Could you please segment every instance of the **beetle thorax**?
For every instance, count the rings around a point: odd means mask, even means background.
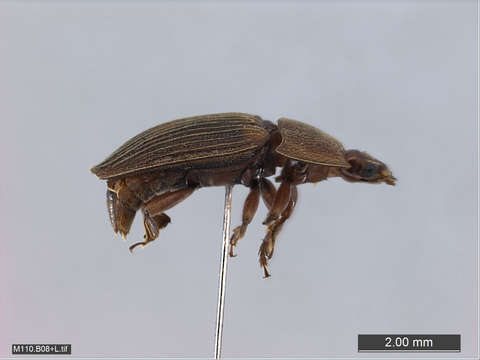
[[[339,176],[338,168],[329,166],[313,164],[309,164],[307,171],[307,177],[305,182],[309,182],[314,183],[327,179],[328,177],[332,177]]]
[[[311,164],[294,160],[289,160],[284,166],[280,177],[277,178],[277,181],[286,181],[293,184],[315,183],[326,179],[333,176],[339,176],[338,168],[324,165]]]

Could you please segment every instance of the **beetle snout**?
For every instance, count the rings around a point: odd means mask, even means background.
[[[381,174],[386,184],[394,186],[396,185],[395,182],[398,179],[393,176],[391,171],[387,169],[383,169],[380,174]]]

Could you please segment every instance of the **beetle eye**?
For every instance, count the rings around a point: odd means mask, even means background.
[[[361,176],[365,178],[369,178],[373,175],[378,171],[378,166],[372,163],[367,163],[365,167],[362,169]]]

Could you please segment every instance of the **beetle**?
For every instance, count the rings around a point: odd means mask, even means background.
[[[164,212],[181,202],[201,187],[241,184],[251,188],[243,205],[242,224],[235,228],[230,239],[230,256],[235,257],[234,250],[255,215],[261,197],[269,211],[263,224],[267,226],[266,234],[259,250],[259,261],[266,277],[270,276],[267,269],[268,261],[273,256],[276,239],[285,221],[291,216],[297,201],[297,185],[318,182],[333,177],[340,177],[349,182],[395,184],[396,179],[384,163],[359,150],[346,150],[338,140],[313,126],[293,119],[280,118],[277,125],[258,116],[244,113],[219,113],[185,118],[164,123],[142,132],[125,143],[102,162],[90,169],[94,174],[107,181],[107,207],[113,230],[125,239],[138,209],[142,211],[145,231],[144,240],[130,246],[130,252],[139,245],[144,246],[156,239],[160,231],[170,223],[170,217]],[[274,179],[280,183],[278,190],[267,177],[275,175],[277,167],[281,168],[280,175]]]

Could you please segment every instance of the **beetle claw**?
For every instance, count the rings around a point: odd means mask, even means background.
[[[140,242],[138,242],[134,244],[129,247],[129,251],[132,253],[133,253],[133,249],[142,243]]]
[[[133,249],[140,245],[141,245],[142,249],[143,248],[150,242],[152,241],[150,240],[145,240],[147,241],[139,242],[135,243],[129,247],[129,251],[132,253],[133,253]]]

